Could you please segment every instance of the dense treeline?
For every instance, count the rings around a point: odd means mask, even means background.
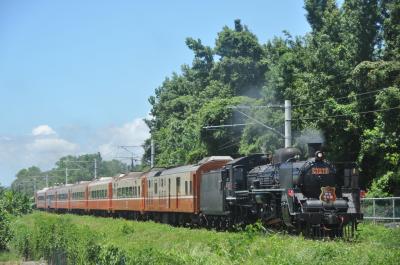
[[[108,177],[131,170],[136,170],[137,166],[132,167],[118,160],[113,160],[107,161],[102,159],[100,153],[95,154],[87,154],[76,156],[66,156],[61,158],[55,163],[55,167],[48,171],[43,171],[38,167],[34,166],[20,170],[16,175],[16,179],[12,183],[11,188],[16,191],[21,192],[33,197],[34,189],[38,190],[46,187],[46,176],[48,176],[48,185],[51,186],[58,184],[64,184],[65,182],[66,170],[68,177],[68,183],[73,183],[86,180],[93,180],[95,173],[95,166],[94,161],[96,160],[97,163],[96,168],[98,177]]]
[[[235,155],[259,152],[271,152],[283,145],[283,137],[250,120],[228,106],[282,104],[285,99],[293,100],[293,130],[296,137],[295,145],[301,147],[304,134],[310,131],[320,131],[325,140],[325,147],[332,161],[356,161],[359,165],[364,186],[370,187],[370,195],[381,196],[399,192],[400,180],[400,138],[400,108],[400,0],[346,0],[339,7],[334,0],[305,0],[306,16],[312,30],[304,36],[291,36],[288,32],[265,43],[260,43],[255,35],[237,19],[233,28],[225,26],[217,35],[214,48],[204,45],[200,39],[187,38],[186,44],[194,53],[192,65],[182,65],[181,73],[175,73],[166,79],[150,98],[152,119],[147,121],[156,144],[156,162],[160,167],[193,162],[207,155]],[[278,130],[283,132],[283,111],[278,108],[253,108],[240,110]],[[233,124],[247,124],[248,125],[211,130],[203,129],[206,125]],[[143,157],[145,163],[149,160],[150,154],[148,150]],[[145,151],[149,149],[149,139],[145,144]]]

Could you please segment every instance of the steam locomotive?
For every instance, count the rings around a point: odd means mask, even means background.
[[[340,175],[332,164],[326,160],[324,152],[316,151],[314,156],[304,161],[299,161],[300,151],[295,148],[278,149],[272,158],[261,154],[248,156],[236,159],[226,164],[223,168],[203,174],[201,186],[203,193],[208,196],[201,196],[200,203],[203,223],[207,224],[211,222],[213,226],[228,226],[232,223],[239,224],[245,224],[260,220],[267,225],[284,225],[287,229],[300,232],[307,236],[318,237],[332,237],[353,236],[359,222],[363,217],[360,211],[360,191],[358,185],[358,174],[354,168],[347,168],[343,170],[344,175]],[[215,185],[216,181],[220,185]]]
[[[336,168],[326,160],[323,152],[317,150],[314,156],[304,161],[299,161],[300,151],[295,148],[278,149],[273,156],[258,154],[233,159],[227,156],[217,156],[204,158],[196,164],[166,169],[157,167],[147,172],[132,172],[111,177],[46,188],[37,192],[35,197],[37,208],[42,210],[108,216],[116,216],[140,220],[152,220],[175,225],[185,225],[206,227],[224,230],[253,223],[260,220],[266,225],[283,227],[302,233],[307,236],[324,237],[341,237],[346,234],[352,236],[362,215],[360,211],[360,193],[356,171],[347,169],[342,173],[338,173]]]

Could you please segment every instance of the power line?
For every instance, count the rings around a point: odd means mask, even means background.
[[[331,99],[335,100],[348,99],[350,95],[347,96],[334,98],[332,98],[325,100],[316,101],[308,103],[299,104],[295,105],[292,105],[292,107],[306,106],[311,105],[327,102],[333,100]],[[353,95],[357,97],[360,96],[375,93],[388,89],[386,88],[382,88],[384,89],[379,89],[377,90],[360,93]]]
[[[203,128],[208,130],[211,129],[223,128],[230,127],[244,126],[253,124],[255,123],[243,123],[241,124],[232,124],[218,125],[208,126],[204,126]]]
[[[277,105],[269,104],[267,105],[254,105],[256,106],[242,105],[236,106],[233,108],[248,109],[255,109],[274,108],[283,108],[285,107],[281,105]],[[292,107],[296,107],[303,106],[313,105],[326,102],[333,100],[349,99],[350,95],[347,96],[332,98],[324,100],[317,101],[306,103],[294,105],[292,105]],[[355,94],[353,95],[357,97],[359,96],[371,94],[386,90],[387,88],[382,88],[384,89],[379,89],[371,91]],[[366,98],[361,98],[363,99],[370,98],[368,97],[364,97]]]
[[[234,107],[229,107],[235,110],[244,116],[264,127],[272,131],[285,138],[285,135],[275,129],[271,127],[266,125],[260,121],[254,118],[239,110]]]
[[[295,120],[313,120],[329,118],[344,117],[350,117],[356,114],[365,114],[378,112],[387,111],[395,109],[400,109],[400,106],[396,107],[394,107],[390,108],[373,110],[360,112],[356,112],[349,114],[334,115],[328,116],[322,116],[306,118],[302,118],[292,119]]]
[[[253,106],[249,105],[243,105],[231,106],[232,108],[245,109],[257,109],[274,108],[284,108],[284,106],[283,105],[269,104],[267,105],[257,105]]]

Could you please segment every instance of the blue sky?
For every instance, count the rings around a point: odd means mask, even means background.
[[[35,165],[48,170],[61,155],[100,151],[106,159],[114,158],[118,144],[140,144],[149,134],[141,119],[148,115],[150,108],[147,99],[168,75],[175,71],[179,73],[181,64],[191,64],[193,54],[185,45],[185,37],[200,38],[205,44],[213,46],[217,34],[224,25],[233,26],[234,19],[240,18],[263,43],[275,36],[282,36],[282,31],[287,30],[293,35],[302,35],[310,30],[306,19],[302,1],[287,0],[273,1],[148,1],[24,1],[0,0],[0,184],[9,185],[20,168]]]

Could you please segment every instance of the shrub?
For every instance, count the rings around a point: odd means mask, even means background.
[[[10,216],[8,212],[0,205],[0,251],[3,250],[7,249],[8,242],[11,240],[13,235],[10,224]]]

